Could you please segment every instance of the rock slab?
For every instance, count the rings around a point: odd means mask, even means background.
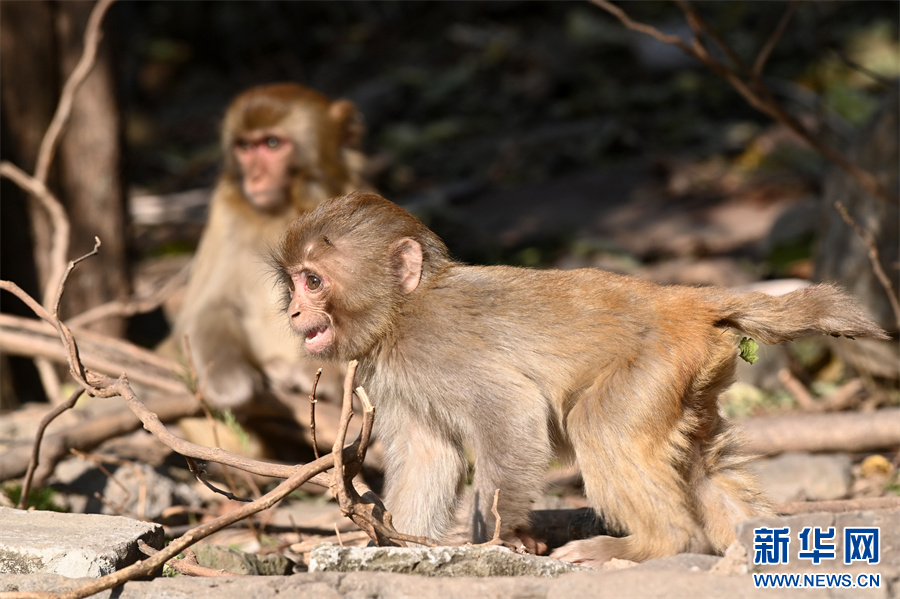
[[[43,511],[25,511],[0,506],[0,573],[11,574],[53,573],[71,578],[98,577],[111,573],[133,563],[144,556],[137,548],[137,541],[142,540],[154,548],[162,548],[164,541],[163,529],[160,525],[142,522],[122,517],[88,514],[71,514]]]
[[[476,576],[480,577],[503,576],[528,576],[551,577],[588,568],[550,558],[516,553],[499,546],[464,547],[401,548],[395,547],[345,547],[329,544],[323,544],[313,550],[310,555],[309,572],[354,572],[358,571],[379,572],[389,572],[430,576]]]

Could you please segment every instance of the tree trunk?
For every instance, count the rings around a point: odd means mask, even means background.
[[[900,291],[900,206],[869,195],[853,180],[842,171],[834,169],[825,181],[822,224],[815,256],[815,279],[839,282],[860,299],[878,323],[894,335],[894,340],[887,342],[861,338],[852,343],[835,343],[835,348],[849,363],[862,372],[894,380],[900,376],[897,338],[898,324],[889,302],[887,292],[876,276],[867,257],[868,248],[853,228],[846,224],[834,206],[835,201],[840,201],[858,224],[871,235],[880,254],[880,262],[893,287],[895,298]],[[847,153],[853,162],[875,174],[881,184],[895,194],[900,193],[900,173],[897,166],[900,159],[897,130],[900,125],[900,98],[895,85],[885,96],[883,106]]]
[[[56,66],[56,48],[52,37],[54,16],[49,2],[0,2],[0,138],[0,159],[12,162],[27,172],[33,172],[41,139],[51,119],[58,97],[59,84]],[[29,201],[28,196],[5,177],[0,183],[0,277],[14,281],[33,297],[40,298],[47,271],[51,234],[48,217],[36,201]],[[3,356],[0,365],[4,382],[0,404],[5,409],[14,407],[21,402],[45,399],[37,372],[31,361],[19,357]],[[34,318],[31,310],[8,294],[1,294],[0,305],[1,311]]]
[[[46,184],[62,202],[72,223],[69,258],[81,256],[92,248],[95,234],[104,243],[99,255],[80,264],[69,280],[60,313],[65,318],[104,302],[129,296],[129,284],[126,267],[124,194],[121,173],[121,149],[119,117],[107,40],[101,43],[94,68],[75,96],[71,117],[58,146]],[[40,144],[55,111],[63,85],[82,53],[84,29],[94,2],[0,2],[0,116],[2,131],[2,158],[33,174]],[[3,179],[0,205],[1,277],[16,282],[34,297],[40,299],[47,283],[52,233],[48,217],[40,205],[9,181]],[[3,376],[12,378],[20,400],[40,399],[41,391],[28,382],[35,379],[31,366],[15,358],[2,360]],[[3,312],[33,316],[21,303],[6,294],[0,302]],[[111,319],[97,325],[96,329],[110,335],[121,335],[125,328],[123,319]],[[3,406],[13,406],[7,386],[3,393]]]
[[[90,251],[94,244],[94,236],[99,237],[103,244],[99,254],[80,264],[68,281],[61,313],[64,317],[76,315],[90,308],[115,299],[125,300],[130,296],[130,285],[127,271],[126,248],[125,195],[122,180],[120,126],[119,112],[108,43],[101,42],[95,66],[77,93],[69,123],[61,138],[58,156],[60,171],[60,192],[72,225],[72,236],[68,258],[76,258]],[[57,6],[56,30],[59,52],[60,79],[64,81],[73,70],[82,52],[84,31],[94,2],[59,2]],[[108,335],[121,336],[124,332],[124,321],[120,317],[99,322],[90,328]]]

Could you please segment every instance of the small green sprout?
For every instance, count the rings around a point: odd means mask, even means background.
[[[743,337],[739,343],[740,357],[751,365],[760,358],[755,354],[759,347],[757,343],[754,339],[747,337]]]

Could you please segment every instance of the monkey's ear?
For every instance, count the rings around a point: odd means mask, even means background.
[[[410,238],[403,238],[393,244],[391,248],[392,264],[399,281],[401,291],[405,294],[410,293],[417,288],[421,278],[423,257],[421,245],[416,241]]]
[[[337,124],[341,134],[342,143],[348,147],[357,148],[361,145],[363,137],[365,133],[365,126],[363,117],[355,105],[350,101],[341,99],[333,102],[329,107],[328,112],[331,119]]]

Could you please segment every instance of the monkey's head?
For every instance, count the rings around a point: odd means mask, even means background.
[[[340,362],[365,357],[382,340],[394,333],[391,325],[396,314],[451,262],[446,246],[437,236],[408,212],[377,194],[356,192],[345,196],[332,198],[291,224],[272,259],[288,291],[289,298],[287,308],[292,328],[303,338],[305,350],[311,355]]]
[[[324,198],[346,191],[344,184],[356,174],[350,173],[345,150],[356,148],[361,140],[363,127],[360,114],[351,102],[344,100],[333,101],[318,92],[294,83],[279,83],[252,88],[239,95],[228,108],[222,127],[222,143],[227,176],[239,186],[248,202],[257,210],[272,213],[281,212],[292,204],[303,210],[309,209]]]

